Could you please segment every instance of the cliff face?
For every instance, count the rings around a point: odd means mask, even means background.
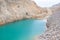
[[[52,12],[55,12],[60,11],[60,2],[59,4],[53,5],[51,8]]]
[[[17,21],[15,20],[20,20],[26,18],[31,18],[42,19],[46,19],[48,16],[49,15],[51,14],[51,10],[48,8],[42,8],[37,6],[33,1],[29,0],[0,0],[0,25],[3,24],[10,22]]]

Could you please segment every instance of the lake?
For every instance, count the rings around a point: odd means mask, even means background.
[[[26,20],[15,21],[17,22],[10,23],[0,26],[0,40],[33,40],[33,38],[37,35],[39,35],[43,33],[46,29],[46,22],[45,22],[41,20],[27,19],[29,20],[24,19]]]

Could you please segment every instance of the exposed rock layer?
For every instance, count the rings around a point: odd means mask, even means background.
[[[48,8],[42,8],[37,6],[33,1],[29,0],[0,0],[0,25],[5,24],[9,22],[14,22],[12,21],[20,20],[26,18],[31,18],[42,19],[46,19],[48,16],[49,15],[51,14],[51,10]]]

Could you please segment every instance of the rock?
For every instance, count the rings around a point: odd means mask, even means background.
[[[60,10],[55,12],[48,18],[47,23],[47,29],[43,34],[39,36],[40,39],[38,40],[60,40]]]
[[[4,24],[18,20],[30,18],[36,19],[34,18],[39,19],[44,19],[48,18],[48,16],[52,13],[50,9],[48,8],[46,8],[38,7],[33,1],[29,0],[0,0],[0,25]]]
[[[55,12],[60,11],[60,3],[57,4],[52,6],[51,8],[52,12]]]

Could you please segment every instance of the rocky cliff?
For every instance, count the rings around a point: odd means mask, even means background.
[[[34,20],[34,18],[39,19],[46,19],[48,16],[49,15],[51,14],[51,10],[49,8],[45,8],[39,7],[36,5],[37,4],[30,0],[0,0],[0,25],[4,24],[18,20],[24,19],[27,18],[25,19],[29,18],[33,18]]]
[[[55,12],[60,11],[60,3],[56,4],[51,7],[52,12]]]

